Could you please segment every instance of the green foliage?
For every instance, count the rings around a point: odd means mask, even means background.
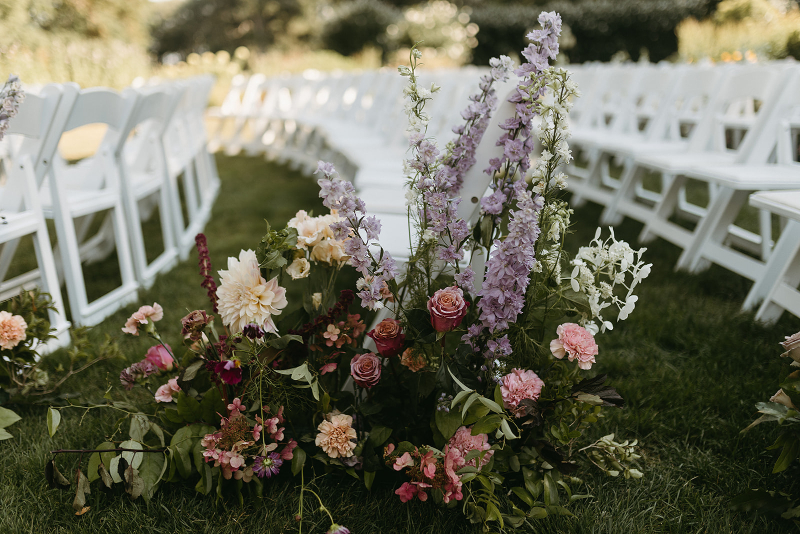
[[[343,2],[336,7],[333,15],[326,23],[322,32],[322,42],[325,47],[344,55],[351,55],[362,50],[366,46],[379,46],[383,51],[384,55],[388,52],[390,45],[386,32],[386,28],[399,20],[402,16],[400,11],[382,0],[354,0]]]

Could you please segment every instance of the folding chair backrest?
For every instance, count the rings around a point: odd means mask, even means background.
[[[25,184],[21,181],[20,174],[16,172],[21,164],[34,165],[42,156],[43,150],[63,93],[61,85],[50,84],[44,87],[36,94],[27,94],[25,100],[20,106],[18,114],[10,121],[6,136],[2,142],[5,154],[4,163],[7,180],[4,185],[0,185],[0,211],[16,212],[22,209],[24,198],[23,193]],[[37,184],[42,181],[42,176],[37,176]]]
[[[160,142],[176,110],[176,105],[185,89],[179,88],[176,83],[153,88],[146,88],[141,91],[135,109],[130,115],[126,125],[121,130],[114,153],[118,157],[123,157],[132,164],[145,165],[147,160],[156,156],[158,151],[154,150],[154,143]]]
[[[658,137],[656,132],[668,114],[668,102],[676,81],[683,76],[683,69],[667,65],[647,65],[638,67],[641,71],[640,78],[636,88],[632,93],[627,116],[620,116],[618,128],[622,132],[647,138]]]

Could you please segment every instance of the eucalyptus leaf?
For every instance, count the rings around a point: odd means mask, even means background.
[[[60,411],[50,407],[48,409],[46,422],[47,422],[48,433],[52,437],[54,436],[57,430],[61,420],[61,416]],[[0,422],[0,426],[8,426],[6,425],[2,425],[2,422]],[[2,415],[0,413],[0,418]]]

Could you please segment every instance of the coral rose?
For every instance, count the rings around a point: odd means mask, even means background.
[[[382,366],[380,358],[373,353],[368,353],[355,355],[351,361],[351,374],[356,384],[361,387],[370,388],[374,386],[379,382],[381,374]]]
[[[375,341],[378,351],[382,356],[387,357],[395,356],[401,352],[405,339],[405,335],[402,331],[399,321],[391,318],[386,318],[379,323],[374,329],[366,334]]]
[[[454,286],[436,291],[427,303],[427,307],[431,315],[431,322],[435,330],[439,332],[448,332],[459,326],[461,322],[466,314],[469,303],[464,300],[463,295],[463,291],[459,288]]]
[[[505,408],[510,409],[517,408],[523,399],[527,399],[538,400],[544,383],[535,372],[529,370],[513,369],[512,372],[502,377],[501,382],[501,392]]]
[[[426,366],[426,362],[425,358],[415,352],[412,348],[407,348],[403,353],[401,357],[401,364],[405,366],[413,372],[417,372],[422,369]]]
[[[6,311],[0,311],[0,349],[10,350],[26,339],[27,335],[26,333],[27,325],[26,321],[20,315],[13,315]]]
[[[558,338],[551,341],[550,347],[551,351],[556,358],[561,359],[567,354],[569,361],[578,360],[578,364],[581,369],[586,370],[590,369],[593,363],[596,363],[595,356],[598,354],[599,350],[593,336],[589,331],[577,324],[573,323],[565,323],[557,327]]]

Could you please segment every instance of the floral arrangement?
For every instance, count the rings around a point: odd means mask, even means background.
[[[0,140],[2,140],[9,126],[10,120],[17,115],[20,104],[24,101],[25,93],[22,89],[20,79],[15,75],[11,74],[3,86],[0,90]]]
[[[328,162],[318,163],[320,195],[330,212],[316,217],[302,210],[279,231],[270,227],[254,250],[243,250],[214,281],[204,236],[197,236],[201,273],[214,313],[196,309],[181,320],[185,350],[180,359],[160,338],[154,325],[162,316],[160,305],[144,306],[122,328],[131,335],[147,334],[158,342],[142,360],[121,373],[123,387],[159,385],[153,394],[156,417],[131,412],[131,439],[120,445],[107,441],[92,453],[88,477],[104,479],[106,469],[134,496],[149,498],[161,483],[190,478],[200,493],[250,492],[257,496],[270,478],[318,469],[347,473],[371,488],[377,481],[394,486],[399,502],[429,501],[458,508],[473,522],[515,528],[551,514],[566,514],[582,469],[593,464],[609,475],[638,478],[636,442],[616,442],[613,434],[586,443],[586,429],[601,417],[603,407],[622,407],[623,398],[590,368],[603,356],[596,337],[630,314],[637,303],[633,290],[651,269],[627,243],[598,235],[571,260],[563,248],[572,212],[561,197],[569,179],[558,170],[570,159],[568,113],[578,90],[565,70],[548,65],[557,55],[561,21],[556,13],[543,13],[523,55],[526,61],[515,69],[508,57],[495,58],[454,132],[456,138],[440,149],[426,134],[428,118],[424,108],[439,88],[420,88],[415,72],[421,55],[415,48],[400,74],[408,78],[406,111],[409,123],[408,210],[412,228],[409,259],[399,263],[380,244],[381,222]],[[484,164],[492,185],[475,218],[459,216],[460,191],[471,167]],[[516,75],[518,82],[510,98],[514,113],[500,122],[500,131],[487,130],[500,101],[494,85]],[[476,149],[485,136],[496,136],[503,155],[488,162],[477,162]],[[337,274],[348,267],[360,274],[355,288],[338,288]],[[303,302],[290,303],[285,292],[289,284],[304,284]],[[331,532],[350,532],[331,519]]]
[[[800,452],[800,436],[797,431],[800,419],[800,369],[800,336],[800,332],[787,336],[781,344],[784,351],[780,356],[789,360],[789,372],[774,395],[769,398],[768,402],[758,402],[756,407],[760,416],[741,432],[743,433],[762,423],[775,422],[783,429],[780,435],[768,449],[781,451],[773,467],[772,474],[785,471],[796,461]],[[755,490],[749,490],[737,496],[732,503],[735,508],[748,511],[758,507],[767,511],[780,513],[784,519],[789,519],[800,527],[800,505],[795,497],[784,492]]]

